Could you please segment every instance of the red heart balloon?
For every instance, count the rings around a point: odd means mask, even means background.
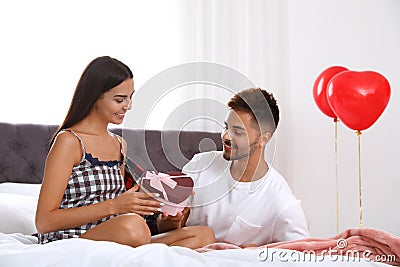
[[[347,71],[348,69],[344,67],[338,66],[333,66],[326,69],[321,73],[319,75],[316,79],[313,86],[313,96],[316,103],[319,108],[323,113],[329,117],[334,118],[336,122],[337,117],[334,112],[331,108],[328,102],[327,97],[327,86],[330,80],[337,74],[344,71]]]
[[[368,128],[375,123],[387,106],[390,96],[390,87],[389,83],[385,77],[378,73],[373,71],[365,71],[361,72],[353,71],[344,71],[334,76],[329,82],[327,92],[327,99],[332,109],[336,115],[345,125],[354,130],[361,131]]]

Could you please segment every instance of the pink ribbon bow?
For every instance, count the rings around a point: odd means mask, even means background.
[[[150,181],[150,186],[162,192],[164,199],[168,201],[168,197],[166,192],[162,184],[163,183],[170,187],[170,188],[174,189],[177,184],[173,179],[169,178],[171,176],[170,175],[160,172],[157,175],[154,171],[150,172],[148,171],[146,174],[145,179],[149,179]]]

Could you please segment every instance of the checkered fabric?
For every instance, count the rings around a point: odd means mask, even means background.
[[[70,178],[60,205],[60,209],[72,208],[77,207],[86,206],[114,198],[122,193],[126,190],[124,180],[120,168],[123,163],[123,157],[121,140],[117,138],[121,145],[121,161],[114,160],[112,161],[100,161],[96,158],[93,158],[91,154],[87,153],[83,143],[79,136],[71,130],[67,130],[75,135],[81,143],[83,151],[83,157],[78,166],[73,167]],[[67,229],[38,235],[39,241],[42,244],[57,240],[68,238],[79,237],[88,230],[99,224],[117,215],[111,215],[100,220],[93,222],[71,229]]]
[[[134,161],[128,157],[126,158],[125,169],[125,177],[124,177],[126,189],[128,190],[137,184],[145,171],[143,168]]]

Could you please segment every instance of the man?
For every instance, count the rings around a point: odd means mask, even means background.
[[[262,245],[274,242],[293,240],[309,237],[303,210],[299,202],[292,193],[286,181],[265,159],[265,148],[274,133],[279,121],[279,110],[273,95],[259,88],[253,88],[239,92],[228,102],[229,110],[222,135],[223,151],[215,151],[196,154],[190,162],[184,166],[183,171],[194,179],[195,187],[190,210],[185,209],[182,215],[175,218],[168,218],[163,216],[164,220],[176,223],[180,221],[179,227],[184,225],[188,226],[201,225],[207,225],[213,229],[217,242],[224,242],[241,246]]]

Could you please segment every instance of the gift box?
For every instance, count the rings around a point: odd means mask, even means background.
[[[159,173],[152,171],[147,171],[141,179],[140,184],[141,190],[148,193],[158,193],[159,197],[156,199],[164,203],[164,205],[161,212],[174,216],[179,212],[183,210],[189,203],[189,198],[193,191],[194,182],[193,182],[192,178],[183,173],[177,172]]]

